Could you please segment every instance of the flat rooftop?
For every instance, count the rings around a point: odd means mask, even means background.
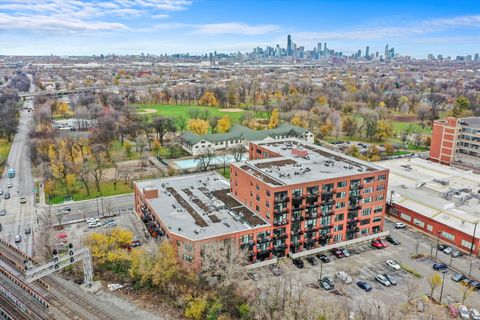
[[[251,173],[265,182],[275,186],[288,185],[348,176],[381,170],[386,170],[383,167],[342,154],[323,147],[305,142],[301,140],[289,138],[287,139],[255,142],[256,144],[280,155],[279,157],[256,160],[249,160],[242,162],[234,163],[233,165]]]
[[[480,175],[475,173],[439,164],[420,158],[402,158],[377,162],[379,164],[390,170],[387,201],[389,201],[393,190],[393,202],[441,223],[468,234],[473,235],[475,222],[480,223]],[[477,229],[477,236],[480,234]]]
[[[205,173],[158,179],[147,180],[135,182],[139,191],[158,189],[158,198],[146,199],[157,215],[170,232],[194,240],[199,240],[226,234],[267,226],[269,224],[229,195],[230,184],[224,177],[215,172]]]

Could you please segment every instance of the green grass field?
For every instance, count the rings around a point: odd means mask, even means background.
[[[7,160],[11,144],[6,138],[0,138],[0,175],[3,171],[3,166],[6,161]]]
[[[431,128],[429,125],[425,125],[424,129],[419,123],[409,122],[392,121],[393,129],[398,133],[399,133],[403,130],[407,129],[411,126],[411,131],[412,133],[416,131],[425,134],[430,134],[431,132]]]
[[[232,121],[232,125],[233,124],[239,123],[241,117],[245,111],[229,112],[222,111],[222,109],[217,107],[200,106],[190,105],[168,105],[142,104],[138,106],[140,112],[145,109],[152,109],[156,110],[156,114],[171,117],[182,117],[186,119],[190,118],[189,112],[193,110],[198,110],[202,113],[208,111],[210,118],[215,116],[222,117],[228,115]],[[145,114],[149,116],[153,114]]]
[[[92,199],[102,196],[110,196],[124,194],[133,192],[133,188],[128,184],[124,184],[123,181],[118,181],[116,190],[114,190],[113,182],[101,182],[101,193],[96,191],[95,186],[92,184],[90,187],[90,196],[88,196],[85,188],[82,183],[77,182],[75,186],[75,190],[70,192],[71,195],[73,195],[73,200],[76,201]],[[53,193],[50,200],[47,198],[46,200],[47,204],[59,204],[63,202],[64,198],[67,194],[66,189],[59,183],[57,183],[57,188]]]

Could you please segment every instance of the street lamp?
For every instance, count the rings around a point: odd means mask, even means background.
[[[472,237],[471,245],[469,255],[471,256],[473,251],[475,240],[477,226],[480,221],[476,221],[474,224],[474,231]]]
[[[439,246],[439,241],[440,231],[438,231],[437,234],[437,245],[435,258],[437,258],[438,254]]]

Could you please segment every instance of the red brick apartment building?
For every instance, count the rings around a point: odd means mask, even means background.
[[[171,178],[142,181],[135,184],[135,206],[137,215],[143,220],[152,234],[165,236],[174,243],[179,258],[197,267],[200,262],[202,246],[206,243],[218,241],[231,241],[248,250],[251,262],[258,262],[323,247],[329,245],[340,246],[343,242],[377,234],[383,231],[388,179],[388,169],[334,152],[328,149],[294,139],[252,142],[249,146],[249,160],[232,164],[230,168],[230,183],[215,173],[207,173]]]
[[[480,117],[473,117],[458,119],[451,117],[447,117],[446,119],[433,121],[432,137],[430,149],[430,160],[436,162],[447,165],[455,165],[467,167],[480,167]]]

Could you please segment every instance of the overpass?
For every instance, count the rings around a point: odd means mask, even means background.
[[[176,79],[168,80],[161,84],[141,84],[125,86],[100,86],[84,87],[80,87],[73,89],[56,90],[48,91],[26,92],[19,93],[19,97],[24,100],[29,98],[33,98],[38,96],[57,97],[83,93],[99,93],[103,91],[119,91],[123,89],[132,88],[141,88],[146,89],[157,88],[161,87],[165,84],[174,85],[187,82],[190,83],[198,83],[200,79],[194,78],[186,78],[184,79]]]

